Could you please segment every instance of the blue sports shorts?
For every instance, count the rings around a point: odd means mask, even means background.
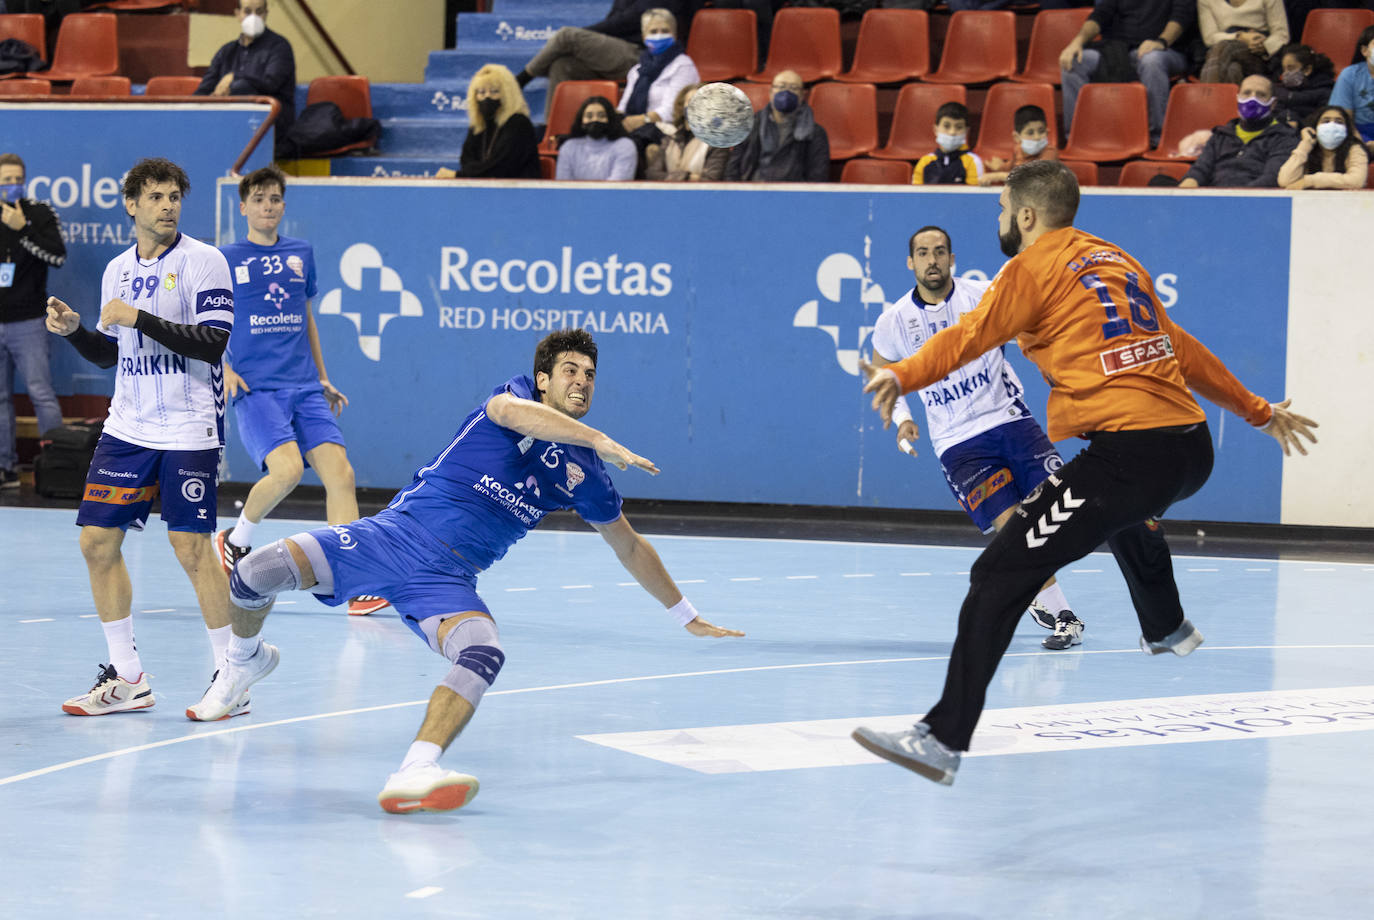
[[[939,458],[950,488],[960,505],[984,533],[993,533],[995,519],[1006,510],[1016,505],[1051,473],[1063,466],[1062,458],[1035,419],[1024,418],[1001,425],[949,448]]]
[[[77,525],[142,530],[148,518],[154,498],[161,494],[161,517],[169,530],[197,533],[212,533],[216,525],[217,470],[221,452],[219,448],[196,450],[160,450],[131,444],[105,433],[99,439],[88,474],[83,499],[78,510]]]
[[[251,391],[234,398],[235,420],[241,441],[255,463],[265,471],[265,458],[271,451],[285,443],[296,442],[303,454],[326,442],[344,446],[343,437],[320,387]]]

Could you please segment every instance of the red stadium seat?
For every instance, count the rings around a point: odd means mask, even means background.
[[[862,83],[849,84],[832,82],[818,84],[811,90],[809,101],[817,122],[825,129],[829,143],[830,159],[843,160],[872,152],[878,145],[876,89],[872,84]]]
[[[746,81],[733,84],[746,94],[750,99],[755,112],[759,111],[769,104],[771,96],[771,84],[751,82]]]
[[[913,164],[900,160],[880,160],[865,158],[854,158],[845,163],[840,179],[841,183],[884,185],[911,185]]]
[[[540,165],[541,178],[545,180],[553,180],[556,178],[557,162],[556,157],[552,156],[542,155],[539,157]]]
[[[928,14],[923,10],[885,9],[871,9],[863,15],[851,70],[834,78],[842,82],[885,84],[903,82],[924,76],[930,69]]]
[[[47,60],[45,25],[43,15],[38,13],[30,14],[0,14],[0,40],[17,39],[25,42],[36,49],[42,59]]]
[[[752,10],[708,8],[698,11],[693,18],[686,52],[696,66],[701,82],[716,82],[736,79],[758,70],[757,18]]]
[[[1154,176],[1164,174],[1180,180],[1190,167],[1189,162],[1169,162],[1145,160],[1133,160],[1124,165],[1118,181],[1120,187],[1147,187]]]
[[[370,82],[367,77],[358,75],[317,76],[308,86],[306,105],[327,101],[336,103],[346,119],[373,117],[370,96]],[[312,153],[311,157],[330,157],[356,150],[368,149],[375,145],[372,140],[364,139],[330,150]]]
[[[556,155],[558,147],[557,139],[571,130],[573,119],[583,102],[590,97],[601,96],[609,100],[614,106],[618,95],[618,85],[612,80],[591,80],[587,81],[562,81],[556,87],[549,108],[549,114],[544,137],[539,147],[540,154]]]
[[[1015,111],[1025,105],[1038,105],[1046,114],[1049,136],[1052,146],[1057,140],[1057,128],[1054,113],[1054,88],[1048,84],[1026,83],[998,83],[989,88],[982,113],[976,152],[985,160],[993,156],[1008,160],[1012,158],[1014,152],[1012,139]]]
[[[935,113],[941,105],[947,102],[967,103],[966,88],[960,85],[939,86],[908,83],[899,92],[886,144],[870,155],[879,159],[916,160],[935,149],[933,126]]]
[[[105,76],[89,76],[79,77],[73,81],[70,91],[70,96],[106,96],[131,95],[131,81],[128,77],[107,75]]]
[[[767,63],[763,70],[749,75],[747,79],[757,82],[771,83],[774,75],[783,70],[794,70],[807,83],[835,77],[842,69],[840,18],[838,11],[832,8],[810,8],[790,7],[779,10],[775,16],[772,29]]]
[[[52,85],[50,81],[32,78],[21,78],[0,82],[0,95],[50,95],[52,91]]]
[[[1067,144],[1060,154],[1064,159],[1103,162],[1125,160],[1137,157],[1149,150],[1149,135],[1146,90],[1140,83],[1091,83],[1083,87],[1078,98]]]
[[[1061,160],[1062,164],[1074,172],[1080,186],[1096,186],[1100,184],[1098,167],[1097,163],[1089,161]]]
[[[1010,77],[1016,70],[1015,13],[1008,11],[960,11],[952,14],[938,70],[923,77],[926,82],[948,84],[969,84],[986,83]]]
[[[1352,62],[1359,35],[1366,28],[1374,24],[1374,11],[1362,9],[1315,9],[1308,14],[1300,42],[1331,58],[1338,73]]]
[[[145,96],[171,96],[192,95],[198,87],[201,81],[201,77],[191,76],[156,76],[149,79],[145,87]]]
[[[1063,48],[1075,37],[1092,9],[1080,8],[1042,10],[1036,15],[1032,27],[1025,65],[1022,71],[1012,75],[1011,79],[1018,82],[1060,84],[1061,76],[1058,60]]]
[[[116,17],[114,13],[72,13],[63,18],[59,32],[51,69],[32,75],[55,82],[70,82],[78,77],[114,74],[119,70]]]
[[[1235,84],[1179,83],[1171,89],[1158,147],[1145,153],[1145,158],[1151,160],[1191,160],[1195,157],[1180,157],[1176,155],[1180,140],[1197,130],[1209,130],[1237,116],[1236,88]]]

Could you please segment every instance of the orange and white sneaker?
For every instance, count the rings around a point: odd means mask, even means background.
[[[347,611],[350,616],[365,616],[376,612],[390,606],[390,602],[382,597],[371,595],[360,595],[350,600]]]
[[[81,716],[92,716],[150,708],[156,703],[145,673],[140,674],[137,682],[131,683],[119,676],[113,666],[102,664],[95,683],[91,690],[84,694],[68,700],[62,704],[62,710],[69,714]]]
[[[237,561],[245,556],[251,551],[251,547],[240,547],[229,540],[230,529],[218,531],[213,538],[213,542],[217,557],[227,576],[232,574],[232,570]]]
[[[377,799],[385,811],[396,814],[405,814],[417,812],[438,812],[456,810],[469,802],[476,796],[480,783],[475,777],[444,769],[434,762],[421,762],[392,774]]]

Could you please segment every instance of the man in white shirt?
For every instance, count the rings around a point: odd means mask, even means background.
[[[123,188],[125,208],[133,220],[136,244],[109,262],[102,280],[100,319],[95,331],[83,329],[79,315],[54,296],[47,301],[47,329],[69,340],[85,358],[102,367],[117,366],[114,397],[92,462],[77,519],[96,608],[106,635],[111,664],[101,666],[93,689],[64,703],[62,709],[72,715],[99,715],[151,707],[155,701],[135,645],[131,611],[132,587],[121,549],[127,529],[141,530],[159,493],[172,547],[195,590],[219,669],[229,642],[228,584],[210,541],[216,522],[216,473],[223,443],[224,381],[221,360],[233,323],[232,285],[226,260],[218,250],[178,232],[182,199],[190,185],[184,170],[167,159],[143,159],[128,172]],[[226,717],[248,712],[246,696]]]
[[[1023,388],[1013,368],[1004,361],[1001,347],[985,353],[936,384],[919,391],[925,409],[930,438],[951,489],[960,505],[985,534],[1000,530],[1026,496],[1064,462],[1023,401]],[[990,281],[954,280],[952,242],[945,229],[927,225],[910,237],[907,265],[915,274],[915,287],[877,320],[872,338],[875,368],[912,356],[930,337],[976,308]],[[1038,624],[1055,632],[1043,641],[1043,647],[1059,651],[1081,643],[1084,625],[1073,613],[1053,576],[1033,601],[1030,613]],[[894,412],[899,448],[914,456],[919,431],[904,397],[898,399]]]

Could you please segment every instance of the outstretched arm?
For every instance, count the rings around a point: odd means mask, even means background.
[[[653,462],[632,452],[601,432],[539,402],[522,398],[503,392],[489,398],[485,408],[487,417],[498,425],[537,439],[587,447],[595,450],[602,460],[623,470],[633,466],[656,475],[660,471]]]
[[[621,516],[611,523],[592,525],[614,550],[621,563],[640,585],[669,610],[692,635],[713,637],[744,636],[743,632],[715,626],[701,618],[683,595],[667,571],[653,546],[630,526],[625,517]]]

